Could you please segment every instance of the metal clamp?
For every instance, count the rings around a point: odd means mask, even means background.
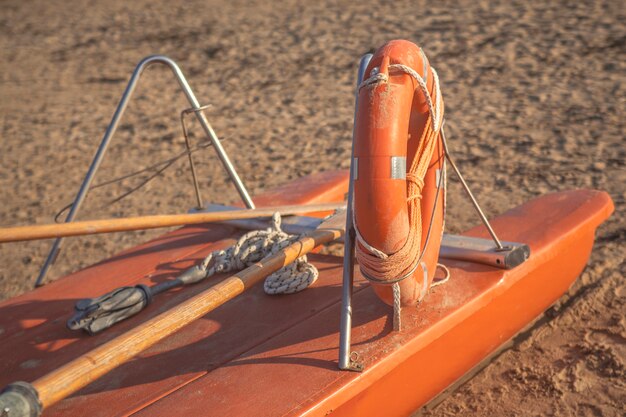
[[[153,64],[162,64],[170,68],[191,106],[190,112],[193,112],[211,143],[246,207],[251,209],[255,208],[253,201],[231,162],[219,139],[202,111],[204,107],[201,106],[178,65],[168,57],[160,55],[145,57],[136,67],[124,92],[111,121],[97,150],[87,173],[82,183],[65,221],[69,222],[73,221],[87,195],[92,181],[101,163],[112,138],[124,113],[141,76],[146,68]],[[42,285],[43,280],[59,254],[62,238],[57,238],[54,242],[36,281],[35,287]],[[199,192],[192,161],[190,157],[196,195],[199,200]],[[185,145],[189,147],[188,140]]]

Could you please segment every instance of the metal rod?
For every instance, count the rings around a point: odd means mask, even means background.
[[[246,207],[250,209],[256,208],[248,192],[226,153],[220,141],[202,111],[194,111],[195,114],[203,129],[212,143],[220,160],[227,171]],[[160,56],[150,58],[157,58],[164,63],[169,66],[175,75],[188,100],[194,109],[200,109],[200,105],[189,85],[182,72],[175,62],[168,57]]]
[[[466,193],[470,199],[483,224],[487,229],[497,247],[497,250],[504,250],[506,249],[502,244],[496,234],[478,203],[451,156],[448,149],[445,135],[444,126],[441,129],[441,134],[445,155],[459,179]]]
[[[159,55],[153,55],[145,58],[137,65],[125,90],[89,168],[77,195],[64,222],[71,222],[75,217],[88,193],[92,181],[100,165],[112,138],[126,109],[130,99],[143,72],[150,64],[159,63],[168,66],[174,74],[186,97],[193,109],[200,109],[199,103],[178,65],[168,57]],[[196,116],[202,127],[215,148],[219,158],[229,175],[247,208],[256,208],[244,185],[235,170],[219,140],[203,113],[196,110]],[[50,268],[55,262],[61,247],[61,238],[55,240],[36,281],[35,287],[40,286]]]
[[[355,105],[354,120],[352,144],[349,187],[346,216],[346,231],[344,237],[344,250],[343,269],[342,292],[342,303],[340,327],[340,334],[339,355],[338,364],[340,369],[345,370],[362,370],[362,367],[351,360],[351,338],[352,316],[352,300],[354,271],[355,249],[354,243],[355,239],[355,234],[353,223],[352,203],[353,197],[354,168],[354,138],[356,126],[356,120],[358,101],[358,89],[355,94]],[[361,59],[359,66],[356,86],[360,85],[364,77],[365,71],[372,57],[372,54],[366,54]]]
[[[202,199],[198,180],[192,155],[192,152],[187,129],[185,121],[185,116],[189,113],[201,111],[209,107],[209,105],[205,105],[197,109],[186,109],[181,112],[181,123],[188,157],[190,166],[197,203],[197,209],[201,209],[204,207],[204,203]]]

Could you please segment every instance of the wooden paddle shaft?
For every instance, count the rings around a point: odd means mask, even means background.
[[[336,223],[323,224],[316,230],[287,247],[280,252],[265,259],[230,277],[190,299],[87,353],[58,369],[34,381],[32,385],[38,393],[40,401],[44,409],[65,398],[147,349],[159,341],[240,294],[265,277],[290,263],[319,245],[330,242],[342,236],[344,226]]]
[[[329,211],[342,207],[345,203],[323,203],[323,204],[279,206],[255,209],[198,213],[170,215],[157,215],[115,219],[109,219],[41,225],[23,226],[8,228],[0,228],[0,243],[64,237],[149,229],[234,220],[246,219],[271,216],[277,212],[284,215]]]

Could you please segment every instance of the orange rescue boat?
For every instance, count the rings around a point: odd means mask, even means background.
[[[347,192],[354,201],[355,220],[348,210],[345,241],[346,257],[313,254],[308,258],[319,270],[319,279],[306,290],[292,295],[268,296],[258,284],[61,401],[46,406],[42,415],[139,416],[179,415],[280,416],[402,416],[414,413],[481,363],[536,318],[569,288],[589,260],[596,229],[614,211],[609,194],[593,190],[577,190],[544,195],[491,219],[487,229],[482,224],[458,236],[442,235],[445,195],[443,113],[433,115],[439,99],[435,80],[421,49],[404,41],[388,43],[373,56],[362,60],[358,85],[370,76],[387,82],[363,86],[358,90],[354,155],[359,168],[313,174],[249,199],[241,182],[239,191],[247,207],[342,202]],[[90,351],[215,285],[220,278],[212,277],[180,291],[166,291],[141,312],[94,336],[72,331],[64,326],[77,301],[103,294],[121,286],[154,285],[170,280],[212,252],[227,246],[242,233],[238,224],[209,224],[186,226],[85,269],[0,304],[0,387],[19,381],[35,381],[83,354],[88,358]],[[421,226],[417,256],[408,260],[401,291],[405,307],[394,312],[378,298],[392,304],[390,288],[383,282],[373,284],[353,265],[353,250],[368,251],[362,240],[391,256],[403,247],[411,223]],[[403,104],[391,109],[389,124],[377,125],[371,116],[381,117],[388,89],[398,92]],[[424,184],[418,208],[427,220],[414,221],[407,200],[422,180]],[[419,178],[390,178],[394,172],[393,157],[406,157],[405,176],[415,175]],[[438,261],[450,272],[447,284],[431,288]],[[418,73],[430,97],[430,105],[414,75],[394,72],[393,65],[404,65]],[[431,152],[422,153],[414,135],[432,132]],[[314,217],[295,218],[294,225],[306,229],[317,223]],[[425,155],[421,172],[410,174],[414,156]],[[489,240],[497,232],[504,246],[498,248]],[[403,321],[402,330],[394,330],[396,315]],[[377,148],[380,138],[391,138],[393,142]],[[0,411],[10,417],[17,414],[14,408]],[[424,251],[424,265],[416,261]],[[377,187],[391,193],[382,197]],[[386,217],[391,205],[396,214]]]

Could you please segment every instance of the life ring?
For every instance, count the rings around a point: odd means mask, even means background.
[[[384,44],[372,57],[358,92],[353,168],[354,188],[353,217],[357,234],[356,255],[362,273],[371,283],[377,295],[385,302],[393,306],[394,294],[392,284],[398,284],[401,305],[414,305],[424,298],[434,278],[444,226],[445,202],[445,155],[440,131],[443,120],[443,105],[436,71],[431,67],[421,48],[408,41],[396,40]]]

